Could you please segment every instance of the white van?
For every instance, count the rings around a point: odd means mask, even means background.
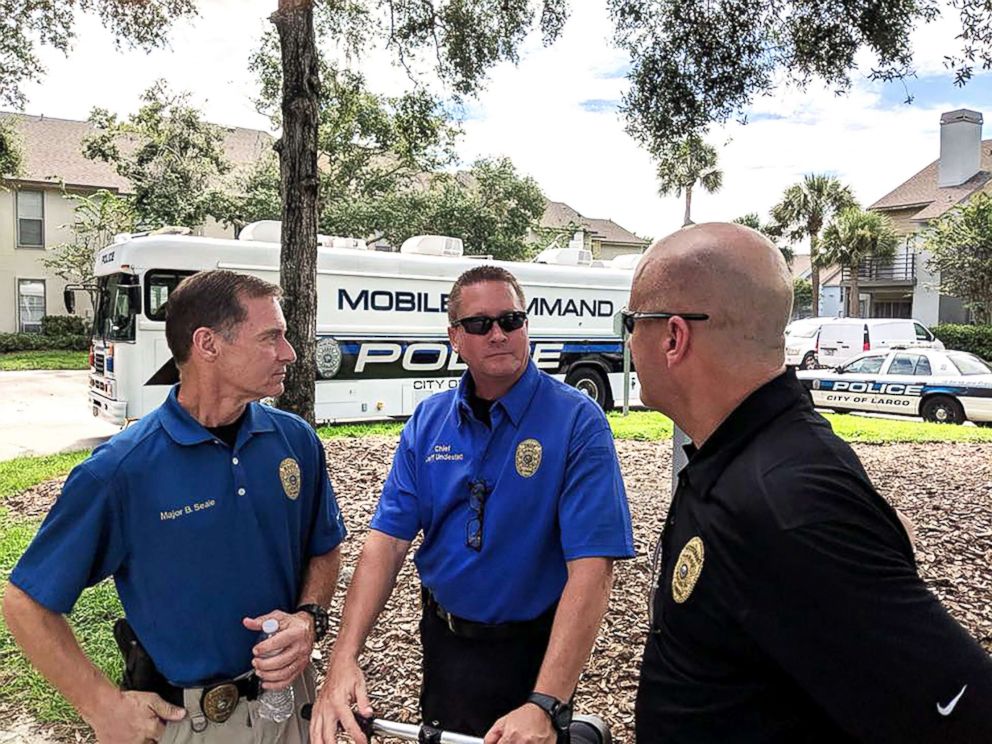
[[[944,349],[944,345],[920,322],[909,319],[864,319],[850,318],[832,320],[820,325],[817,346],[817,358],[820,367],[835,367],[864,352],[896,347],[908,347]]]
[[[804,370],[817,369],[817,341],[819,331],[822,325],[836,319],[831,317],[817,317],[794,320],[785,328],[785,365],[797,367]]]

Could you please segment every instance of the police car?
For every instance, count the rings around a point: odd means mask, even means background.
[[[966,352],[929,349],[888,349],[883,351],[867,352],[834,369],[801,371],[796,375],[809,392],[815,406],[840,411],[861,411],[919,416],[928,421],[960,424],[967,420],[987,426],[992,422],[992,367],[980,358]]]

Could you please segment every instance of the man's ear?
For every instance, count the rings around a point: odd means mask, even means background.
[[[194,332],[192,338],[191,353],[203,360],[210,363],[215,362],[219,354],[218,341],[217,335],[214,330],[207,327],[199,327]]]
[[[685,360],[690,344],[690,325],[682,318],[677,316],[667,320],[668,336],[665,345],[664,352],[670,366]]]
[[[458,353],[458,333],[459,329],[457,327],[449,326],[447,330],[449,341],[451,348],[454,353]]]

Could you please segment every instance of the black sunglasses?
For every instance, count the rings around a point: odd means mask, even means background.
[[[636,312],[630,311],[625,308],[620,311],[623,325],[628,335],[633,334],[636,322],[643,319],[668,319],[678,317],[688,321],[704,321],[709,319],[709,315],[704,313],[659,312]]]
[[[460,326],[468,333],[472,335],[487,335],[495,322],[506,334],[522,328],[527,320],[527,313],[523,311],[510,311],[497,317],[481,316],[473,316],[460,319],[452,323],[452,326]]]
[[[482,479],[469,481],[469,505],[472,513],[466,525],[466,546],[478,552],[482,547],[482,536],[484,509],[486,500],[492,490]]]

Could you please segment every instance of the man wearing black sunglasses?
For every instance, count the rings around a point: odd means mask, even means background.
[[[706,224],[684,229],[654,244],[637,267],[625,320],[641,388],[641,402],[670,416],[692,440],[660,541],[660,572],[655,575],[650,628],[643,659],[635,711],[637,744],[720,742],[992,742],[992,660],[948,614],[918,576],[910,540],[894,509],[877,493],[854,452],[813,409],[805,390],[784,364],[784,330],[792,309],[792,282],[780,252],[757,232],[738,225]]]
[[[609,599],[614,559],[634,556],[629,512],[609,425],[595,401],[538,370],[531,361],[525,298],[517,280],[503,268],[483,265],[465,272],[454,284],[448,302],[450,344],[468,367],[458,389],[426,398],[406,425],[346,601],[341,629],[315,711],[310,735],[314,744],[332,744],[339,723],[356,741],[365,742],[350,707],[353,703],[366,716],[371,710],[357,656],[389,596],[413,538],[424,535],[415,559],[422,583],[423,614],[420,626],[424,674],[421,698],[423,719],[446,730],[486,737],[486,742],[549,744],[563,740],[571,715],[571,698],[594,641]]]

